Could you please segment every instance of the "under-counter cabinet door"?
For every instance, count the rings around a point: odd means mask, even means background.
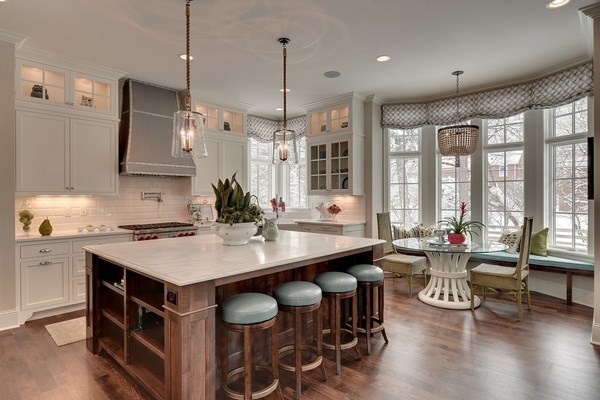
[[[116,193],[117,187],[117,144],[116,127],[115,123],[78,119],[71,119],[70,152],[71,161],[70,182],[71,193],[93,194],[97,193],[108,194]]]
[[[69,302],[69,264],[68,257],[50,257],[46,259],[40,259],[33,261],[21,262],[21,308],[25,310],[30,309],[44,309],[50,306],[58,305]]]
[[[48,194],[64,193],[69,191],[69,118],[61,116],[23,111],[16,111],[16,127],[17,131],[16,140],[17,192],[24,192]]]

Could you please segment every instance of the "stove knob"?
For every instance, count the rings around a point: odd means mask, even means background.
[[[139,241],[145,240],[145,238],[141,236],[140,236],[136,239]]]
[[[151,239],[158,239],[160,238],[156,235],[155,235],[150,238]]]
[[[189,236],[194,236],[197,234],[195,232],[191,232],[190,231]]]
[[[187,236],[186,235],[186,233],[180,233],[176,236],[179,237]]]

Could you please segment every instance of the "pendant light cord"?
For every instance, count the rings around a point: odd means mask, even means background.
[[[193,0],[186,0],[186,12],[185,10],[186,16],[186,85],[187,85],[185,101],[185,107],[186,111],[191,111],[191,105],[190,82],[190,2]]]
[[[283,42],[283,99],[283,120],[284,138],[285,142],[285,137],[287,130],[287,50],[286,46],[287,42]]]
[[[456,114],[457,124],[461,123],[460,122],[459,103],[459,79],[460,73],[456,73]]]

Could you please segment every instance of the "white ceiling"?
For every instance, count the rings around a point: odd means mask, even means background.
[[[193,0],[191,6],[192,96],[237,101],[251,105],[249,112],[278,119],[283,114],[274,110],[282,105],[282,48],[277,39],[284,36],[291,39],[288,50],[288,116],[304,113],[300,105],[353,91],[366,95],[373,94],[385,102],[420,100],[452,95],[455,89],[455,78],[449,73],[460,68],[466,72],[461,78],[461,93],[523,80],[591,58],[590,22],[577,10],[596,1],[590,0],[573,0],[566,6],[552,11],[545,7],[548,0],[201,0]],[[185,89],[185,62],[177,57],[185,51],[185,0],[7,0],[0,3],[0,29],[27,37],[23,48],[41,50],[60,56],[121,70],[131,78],[178,89]],[[341,71],[341,78],[326,79],[322,74],[330,70]],[[375,56],[387,54],[393,58],[387,63],[376,63]]]

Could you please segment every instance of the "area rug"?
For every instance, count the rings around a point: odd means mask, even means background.
[[[57,323],[46,325],[45,327],[55,342],[57,346],[61,346],[80,341],[85,340],[86,336],[86,318],[84,317],[68,320]]]

